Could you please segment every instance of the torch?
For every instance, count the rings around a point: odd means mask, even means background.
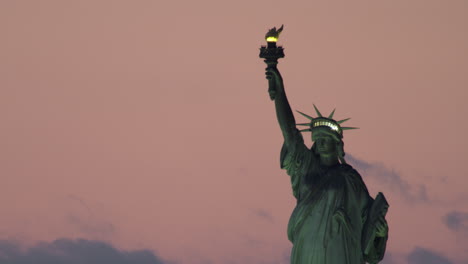
[[[284,25],[282,25],[277,31],[276,27],[271,29],[266,33],[265,38],[267,42],[267,46],[261,46],[260,51],[259,57],[264,59],[264,61],[267,65],[267,68],[272,68],[272,67],[276,68],[279,58],[284,58],[284,54],[282,46],[277,46],[276,43],[282,30]],[[269,79],[269,91],[275,90],[275,83],[273,79]],[[270,99],[273,100],[275,99],[270,92]]]

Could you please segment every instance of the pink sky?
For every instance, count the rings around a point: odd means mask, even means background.
[[[214,1],[0,1],[0,118],[1,122],[0,153],[0,240],[18,241],[26,245],[63,238],[82,238],[103,241],[125,250],[150,249],[158,256],[184,264],[219,263],[282,263],[292,247],[286,236],[287,221],[295,205],[288,176],[278,167],[282,139],[264,76],[265,65],[258,57],[258,49],[268,28],[285,24],[279,43],[284,46],[286,57],[279,62],[291,107],[313,115],[313,102],[326,114],[337,108],[335,118],[353,117],[346,125],[362,128],[345,132],[344,141],[349,163],[360,171],[371,193],[384,192],[390,203],[388,218],[390,230],[388,263],[418,263],[407,257],[419,247],[456,263],[468,263],[468,161],[466,131],[468,72],[468,2],[460,0],[324,1]],[[300,115],[296,115],[297,122],[306,122]]]

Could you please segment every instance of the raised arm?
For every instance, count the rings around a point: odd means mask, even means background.
[[[266,78],[270,81],[270,85],[273,85],[274,88],[269,88],[270,98],[275,101],[276,114],[286,145],[293,146],[295,140],[294,137],[298,133],[294,133],[296,128],[296,124],[295,119],[288,101],[285,91],[281,74],[276,67],[267,67],[266,70]]]

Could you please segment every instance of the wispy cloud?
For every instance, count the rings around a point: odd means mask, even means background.
[[[458,232],[467,232],[468,235],[468,212],[454,211],[452,211],[448,213],[443,217],[443,221],[448,228],[453,231]]]
[[[80,197],[76,195],[70,194],[66,196],[68,197],[67,198],[71,200],[75,201],[81,205],[81,206],[87,210],[87,212],[91,214],[92,213],[91,209],[84,200]]]
[[[392,254],[393,253],[388,252],[388,249],[385,253],[383,260],[380,262],[378,263],[383,264],[395,264],[397,263]]]
[[[274,218],[271,213],[263,209],[251,209],[252,214],[261,219],[268,222],[273,223],[274,223]]]
[[[291,253],[291,249],[288,249],[284,251],[280,259],[279,261],[278,259],[278,264],[290,264]]]
[[[35,264],[39,263],[56,264],[100,264],[104,263],[123,264],[167,264],[168,262],[164,261],[158,257],[150,250],[125,251],[117,249],[105,242],[99,241],[94,241],[82,239],[75,240],[69,239],[59,239],[52,242],[42,242],[26,250],[22,250],[20,246],[14,242],[3,240],[0,241],[0,263],[17,264]]]
[[[446,257],[439,253],[437,253],[431,250],[418,247],[417,247],[407,256],[408,264],[453,264],[453,262],[451,261]]]
[[[71,194],[66,196],[68,199],[68,206],[66,210],[67,212],[65,216],[66,222],[72,225],[72,227],[78,231],[84,236],[88,238],[100,240],[104,240],[110,237],[115,234],[116,230],[115,226],[110,222],[105,220],[105,217],[99,215],[98,210],[94,210],[84,199],[76,195]]]
[[[265,246],[266,242],[266,241],[254,238],[249,235],[246,235],[245,239],[245,243],[251,247],[258,247]]]
[[[358,159],[352,155],[346,153],[346,158],[347,162],[355,168],[363,177],[370,177],[374,178],[389,188],[389,190],[399,193],[408,201],[413,202],[427,202],[429,201],[425,185],[421,184],[415,185],[411,185],[401,177],[400,173],[394,170],[387,167],[382,163],[378,162],[371,163]]]
[[[69,214],[67,217],[67,221],[71,224],[83,234],[95,238],[105,238],[109,237],[115,233],[115,228],[113,224],[92,219],[88,218],[84,218],[78,215],[74,214]]]

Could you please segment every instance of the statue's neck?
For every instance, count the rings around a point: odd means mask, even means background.
[[[327,156],[323,155],[320,155],[320,160],[323,165],[328,166],[332,166],[338,164],[338,159],[336,155],[331,155]]]

